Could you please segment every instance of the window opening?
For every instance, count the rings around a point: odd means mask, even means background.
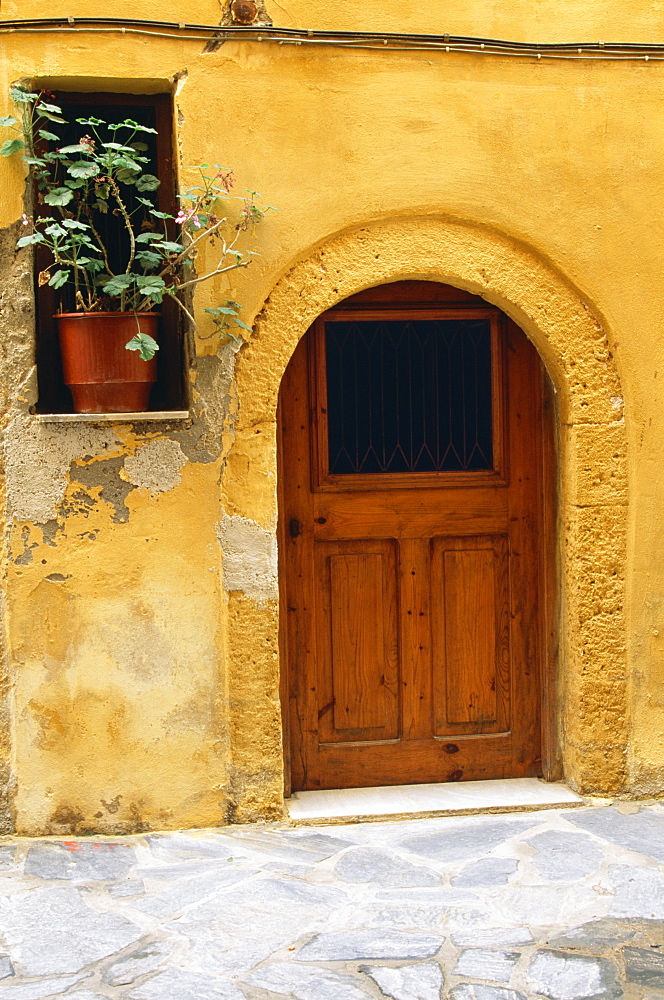
[[[55,103],[62,107],[68,125],[62,127],[63,145],[77,142],[89,129],[77,123],[75,119],[96,117],[110,124],[116,124],[129,118],[157,130],[157,134],[141,133],[140,138],[148,147],[143,154],[150,157],[149,171],[159,177],[161,183],[156,193],[157,206],[161,211],[177,214],[173,167],[173,137],[171,99],[167,94],[149,95],[62,93],[55,94]],[[39,392],[38,411],[45,413],[72,412],[71,394],[63,381],[56,322],[53,317],[56,309],[56,293],[47,284],[36,288],[37,314],[37,339],[36,352]],[[181,317],[176,304],[166,298],[160,308],[160,349],[157,355],[158,380],[152,391],[150,404],[152,410],[182,410],[188,407]],[[110,249],[111,262],[121,258],[127,233],[115,217],[98,213],[95,223],[103,234],[105,243]],[[37,245],[35,257],[36,276],[51,260]],[[137,206],[135,199],[140,193],[129,193],[131,211]],[[49,206],[36,206],[37,211],[52,214]]]

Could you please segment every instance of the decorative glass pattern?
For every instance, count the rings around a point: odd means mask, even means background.
[[[492,469],[491,346],[489,319],[414,320],[326,321],[329,468],[330,474],[410,473]]]

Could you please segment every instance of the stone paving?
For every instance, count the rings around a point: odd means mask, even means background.
[[[321,827],[236,827],[223,830],[93,839],[4,841],[0,845],[0,1000],[44,1000],[49,997],[83,1000],[331,1000],[523,1000],[592,1000],[664,998],[664,804],[616,806]]]

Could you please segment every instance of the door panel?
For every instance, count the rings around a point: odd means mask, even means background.
[[[437,538],[432,540],[433,667],[434,673],[435,735],[503,732],[509,730],[510,680],[508,551],[506,536],[488,535],[463,539]]]
[[[400,692],[397,649],[397,584],[395,542],[369,543],[318,543],[315,547],[316,601],[319,609],[317,642],[319,739],[320,743],[370,741],[399,738]]]
[[[439,298],[435,304],[337,309],[320,318],[298,347],[283,378],[279,414],[280,498],[280,568],[284,622],[282,647],[287,673],[289,747],[293,790],[535,775],[540,773],[540,710],[543,550],[541,368],[539,358],[522,331],[480,300],[447,306]],[[455,411],[435,420],[435,401]],[[334,325],[334,346],[327,351],[326,325]],[[475,365],[472,344],[479,344],[485,355]],[[480,463],[474,441],[481,434],[483,459]],[[451,440],[459,460],[445,457]],[[325,367],[331,359],[336,368],[329,378]],[[483,408],[479,417],[462,407]],[[389,351],[381,346],[381,336],[390,339]],[[465,365],[461,378],[453,365]],[[351,350],[351,364],[341,356]]]

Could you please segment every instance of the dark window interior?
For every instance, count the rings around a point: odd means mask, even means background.
[[[326,321],[326,340],[329,467],[330,474],[410,473],[492,469],[491,337],[489,320],[448,319],[434,320],[400,320]]]
[[[147,143],[151,162],[145,170],[157,175],[162,180],[156,196],[159,210],[176,214],[175,181],[173,167],[173,145],[171,101],[169,95],[81,94],[60,92],[55,96],[69,124],[63,134],[66,145],[77,141],[91,129],[75,123],[77,118],[97,117],[109,123],[116,123],[129,118],[158,130],[158,135],[143,133],[137,138]],[[57,306],[56,293],[46,285],[35,288],[38,306],[36,355],[39,389],[38,413],[73,412],[71,396],[63,380],[56,323],[54,316]],[[160,308],[161,316],[158,361],[158,381],[152,392],[150,406],[152,410],[179,410],[187,408],[186,371],[181,314],[175,303],[167,299]],[[110,214],[96,219],[111,249],[111,258],[120,256],[125,235],[119,220]],[[50,263],[47,254],[36,252],[36,275]],[[40,206],[37,211],[52,214],[48,206]],[[63,303],[66,308],[72,308],[74,303]]]

